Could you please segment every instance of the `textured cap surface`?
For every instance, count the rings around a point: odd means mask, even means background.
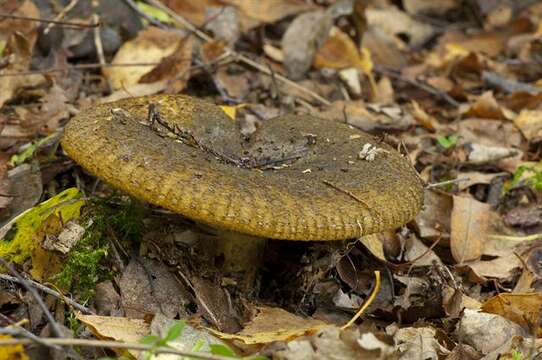
[[[219,107],[201,100],[184,96],[156,95],[96,105],[84,110],[68,123],[61,144],[70,157],[94,175],[133,196],[212,226],[263,237],[296,240],[331,240],[352,238],[397,227],[411,220],[418,212],[422,203],[422,184],[415,171],[405,159],[390,147],[371,136],[344,124],[314,117],[289,115],[267,120],[247,139],[243,137],[236,122],[227,117]],[[360,158],[360,150],[366,155],[370,147],[377,147],[372,161]]]

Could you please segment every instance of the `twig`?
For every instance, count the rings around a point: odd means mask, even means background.
[[[112,67],[127,67],[150,66],[155,66],[159,64],[155,62],[150,62],[146,63],[107,63],[103,64],[97,63],[81,64],[71,65],[66,68],[53,68],[42,70],[30,71],[22,72],[4,73],[0,73],[0,77],[24,76],[31,75],[37,75],[50,73],[57,72],[65,72],[71,69],[90,69]]]
[[[367,207],[368,207],[366,203],[354,194],[347,190],[341,188],[327,180],[323,179],[325,180],[322,180],[323,183],[340,192],[349,196],[358,202]]]
[[[50,324],[54,335],[59,338],[63,336],[63,334],[58,323],[56,321],[42,299],[37,292],[21,274],[9,263],[2,257],[0,255],[0,264],[6,268],[18,279],[20,284],[27,290],[36,301],[38,305],[42,308],[46,317]]]
[[[28,279],[24,279],[30,286],[37,288],[37,289],[64,301],[69,305],[84,313],[89,314],[94,314],[94,312],[88,308],[63,295],[60,293],[35,281]],[[6,274],[0,274],[0,279],[4,280],[9,281],[23,285],[23,282],[16,277],[11,276]]]
[[[489,234],[488,237],[489,239],[494,240],[515,241],[521,242],[522,241],[533,241],[537,240],[542,239],[542,233],[539,233],[530,235],[522,236],[512,236],[493,234]]]
[[[375,284],[371,293],[367,299],[360,308],[356,314],[352,317],[348,323],[341,327],[341,331],[353,325],[355,322],[373,302],[377,295],[380,290],[381,282],[380,270],[374,271],[375,279]]]
[[[470,181],[470,178],[456,178],[458,179],[453,179],[435,183],[430,183],[425,186],[426,189],[449,185],[449,184],[453,184],[464,181]]]
[[[102,41],[101,38],[100,29],[101,28],[98,27],[94,28],[94,42],[97,56],[101,65],[106,64]],[[109,93],[110,92],[112,88],[110,80],[110,77],[105,76],[108,89]],[[92,15],[95,22],[99,22],[100,21],[99,17],[96,13]]]
[[[41,338],[40,338],[20,325],[19,323],[16,323],[8,317],[0,313],[0,317],[4,319],[4,320],[11,325],[1,328],[0,329],[0,334],[5,334],[13,336],[19,336],[27,338],[41,345],[55,348],[57,351],[62,349],[57,345],[49,345],[41,341]]]
[[[8,14],[0,13],[0,19],[3,18],[19,20],[24,20],[37,22],[50,23],[66,27],[72,27],[93,28],[99,26],[99,23],[82,23],[74,22],[60,21],[50,20],[38,18],[24,16]]]
[[[208,360],[229,360],[233,359],[230,357],[215,355],[199,352],[177,350],[169,347],[161,347],[154,349],[152,345],[141,344],[137,343],[128,343],[116,341],[107,341],[83,339],[59,338],[41,338],[41,342],[49,345],[70,346],[75,346],[99,348],[126,349],[140,351],[151,351],[156,354],[172,354],[194,358]],[[0,340],[0,347],[4,346],[23,345],[29,345],[33,343],[33,341],[29,339],[8,339],[6,340]]]
[[[206,42],[212,42],[214,39],[202,31],[178,14],[165,5],[156,0],[147,0],[151,5],[167,13],[177,23],[191,31]],[[224,49],[228,54],[232,56],[237,60],[267,75],[272,76],[273,74],[267,67],[228,47]],[[275,73],[275,78],[280,81],[310,96],[324,105],[327,106],[332,103],[315,92],[300,85],[284,76]]]
[[[433,87],[427,84],[419,82],[403,76],[401,74],[389,69],[376,65],[375,68],[375,72],[379,73],[386,76],[399,80],[414,86],[433,95],[442,99],[447,102],[454,107],[458,107],[460,104],[448,94]]]
[[[177,271],[178,273],[184,281],[190,288],[193,292],[195,297],[200,304],[204,308],[211,319],[215,326],[219,327],[220,323],[219,321],[210,309],[209,307],[204,300],[199,294],[196,290],[191,282],[185,274],[178,268]]]
[[[67,6],[62,9],[53,20],[56,21],[61,21],[68,12],[73,9],[78,2],[80,0],[72,0]],[[55,26],[55,23],[51,22],[51,24],[50,22],[44,30],[42,34],[47,35],[48,34],[51,28]]]

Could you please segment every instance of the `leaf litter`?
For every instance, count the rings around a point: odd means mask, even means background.
[[[175,349],[214,356],[263,356],[276,359],[337,358],[411,359],[428,358],[529,358],[540,351],[540,260],[542,235],[542,92],[541,39],[542,7],[537,2],[431,1],[317,1],[279,0],[268,2],[217,0],[97,2],[96,8],[86,1],[57,4],[26,0],[0,4],[0,220],[3,224],[0,256],[34,279],[61,292],[60,298],[40,292],[57,323],[70,328],[79,339],[112,339],[133,344],[150,335],[146,353],[161,359],[159,344],[170,343]],[[57,144],[61,130],[73,115],[91,104],[163,92],[188,94],[220,104],[248,138],[270,117],[291,112],[321,116],[367,131],[403,152],[427,185],[424,208],[415,220],[398,230],[335,244],[270,242],[256,283],[251,289],[242,288],[240,278],[220,272],[220,259],[210,260],[199,240],[207,231],[167,211],[131,201],[74,164]],[[2,278],[0,304],[2,341],[32,339],[25,331],[46,335],[44,311],[21,286]],[[377,162],[385,153],[363,143],[354,158]],[[99,315],[79,315],[62,300],[63,295],[85,303]],[[105,352],[86,348],[89,359],[109,355],[143,356],[140,351],[114,352],[106,347]],[[29,348],[0,345],[23,359]],[[363,313],[353,326],[340,330],[363,305]],[[94,13],[104,20],[97,33],[91,26]],[[375,270],[382,274],[375,298]],[[100,64],[97,49],[101,47],[106,64]],[[54,19],[55,24],[28,19]],[[185,324],[179,332],[177,319]]]

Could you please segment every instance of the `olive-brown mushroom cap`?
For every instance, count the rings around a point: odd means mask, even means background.
[[[157,95],[101,104],[85,109],[68,123],[61,143],[68,155],[94,175],[135,197],[171,210],[192,219],[217,227],[252,235],[278,239],[301,240],[334,240],[352,238],[397,227],[411,220],[418,212],[422,203],[422,183],[408,161],[391,148],[372,136],[344,124],[306,115],[302,116],[287,115],[268,120],[247,140],[241,134],[237,123],[225,115],[218,106],[193,98],[184,96]],[[358,154],[368,142],[378,149],[373,161],[359,158]],[[147,119],[150,104],[158,110],[161,124],[150,124]]]

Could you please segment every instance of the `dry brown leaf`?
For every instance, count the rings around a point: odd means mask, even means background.
[[[154,27],[149,27],[139,33],[135,39],[125,42],[117,52],[112,62],[113,64],[146,63],[158,63],[180,49],[179,46],[183,38],[178,32],[169,31]],[[124,66],[104,68],[103,72],[110,80],[112,87],[116,90],[131,86],[137,84],[143,76],[153,70],[154,65],[146,66]],[[177,61],[177,65],[184,63]]]
[[[321,321],[310,318],[302,318],[279,308],[260,306],[256,308],[258,312],[256,316],[244,327],[242,331],[236,334],[229,334],[210,329],[211,332],[222,339],[232,339],[239,340],[247,344],[263,344],[278,341],[286,341],[294,339],[300,336],[313,334],[322,329],[331,326]]]
[[[409,327],[400,329],[393,335],[396,347],[400,354],[400,358],[404,360],[433,359],[438,359],[443,355],[447,354],[448,350],[439,343],[436,337],[436,330],[429,327]]]
[[[11,74],[28,71],[31,61],[32,51],[34,44],[32,40],[26,38],[22,33],[12,33],[3,52],[4,58],[9,60],[6,66],[0,69],[0,74]],[[43,84],[45,80],[44,76],[39,74],[29,74],[22,76],[10,76],[2,77],[0,81],[0,108],[15,95],[18,90],[28,87],[34,87]]]
[[[450,242],[451,252],[454,259],[458,264],[479,259],[482,254],[482,248],[487,236],[488,222],[490,208],[489,204],[482,203],[471,198],[462,196],[453,196],[453,207],[451,217],[451,227]]]
[[[419,122],[421,126],[431,131],[435,131],[439,124],[437,120],[432,116],[427,113],[415,100],[411,100],[411,107],[410,111],[415,120]]]
[[[154,83],[163,80],[169,80],[166,92],[174,94],[179,93],[185,88],[190,76],[190,71],[192,60],[192,53],[194,40],[192,36],[187,36],[180,41],[174,52],[170,55],[162,59],[158,65],[149,72],[142,76],[139,81],[141,83]]]
[[[389,6],[384,8],[368,8],[365,13],[369,27],[374,28],[379,28],[388,34],[396,37],[400,34],[407,34],[409,38],[408,46],[417,46],[422,44],[430,38],[434,32],[433,27],[425,23],[414,20],[411,16],[394,6]]]
[[[211,7],[220,7],[223,5],[221,0],[181,0],[183,1],[175,0],[159,0],[164,4],[175,12],[183,17],[191,23],[199,27],[204,26],[206,19],[206,10]]]
[[[33,22],[23,19],[13,19],[3,18],[0,22],[0,48],[2,48],[10,38],[13,33],[17,32],[23,36],[33,45],[37,38],[38,34],[37,30],[38,26],[38,22]],[[40,11],[33,1],[29,0],[25,0],[21,2],[13,1],[5,1],[0,4],[0,13],[33,18],[40,18]]]
[[[283,36],[281,42],[282,50],[284,54],[284,65],[288,71],[289,76],[294,79],[299,79],[303,77],[306,71],[308,71],[313,63],[314,55],[325,41],[333,24],[333,19],[329,13],[322,11],[313,11],[301,15],[291,22]]]
[[[265,1],[243,0],[222,0],[224,3],[235,6],[247,17],[253,21],[250,22],[244,21],[243,27],[245,31],[262,23],[273,23],[286,17],[308,11],[315,10],[315,6],[301,0],[269,0]]]
[[[99,339],[106,340],[114,340],[129,343],[138,343],[142,338],[150,333],[150,324],[146,321],[142,319],[134,319],[123,317],[115,317],[91,315],[86,315],[76,312],[76,318],[88,327],[92,334]],[[136,359],[139,354],[139,351],[129,351]],[[118,350],[118,354],[124,354],[126,350]]]
[[[360,62],[361,60],[359,51],[353,40],[345,33],[338,28],[334,27],[326,40],[318,50],[315,55],[313,65],[317,68],[326,68],[341,69],[353,67],[360,67]]]
[[[521,325],[525,330],[529,331],[534,328],[536,328],[538,337],[542,337],[542,330],[539,325],[540,315],[542,308],[542,294],[538,293],[501,293],[485,301],[482,306],[482,310],[489,313],[496,314],[515,322],[517,324]]]
[[[480,312],[474,310],[466,309],[460,322],[457,328],[457,335],[465,342],[484,354],[487,354],[498,348],[505,343],[512,337],[516,335],[523,335],[523,331],[519,326],[508,320],[502,317],[497,315]]]
[[[440,242],[446,244],[448,241],[450,230],[450,220],[453,204],[453,199],[449,194],[428,189],[424,191],[424,205],[421,211],[415,219],[421,238],[432,240],[441,239]]]
[[[527,140],[533,142],[537,142],[542,141],[542,110],[525,110],[527,109],[521,111],[519,115],[514,119],[514,123],[520,130]]]
[[[512,118],[511,111],[499,105],[493,95],[492,91],[487,91],[477,98],[475,102],[466,109],[462,111],[463,115],[469,117],[475,117],[489,119],[500,119],[498,120],[510,119]]]

